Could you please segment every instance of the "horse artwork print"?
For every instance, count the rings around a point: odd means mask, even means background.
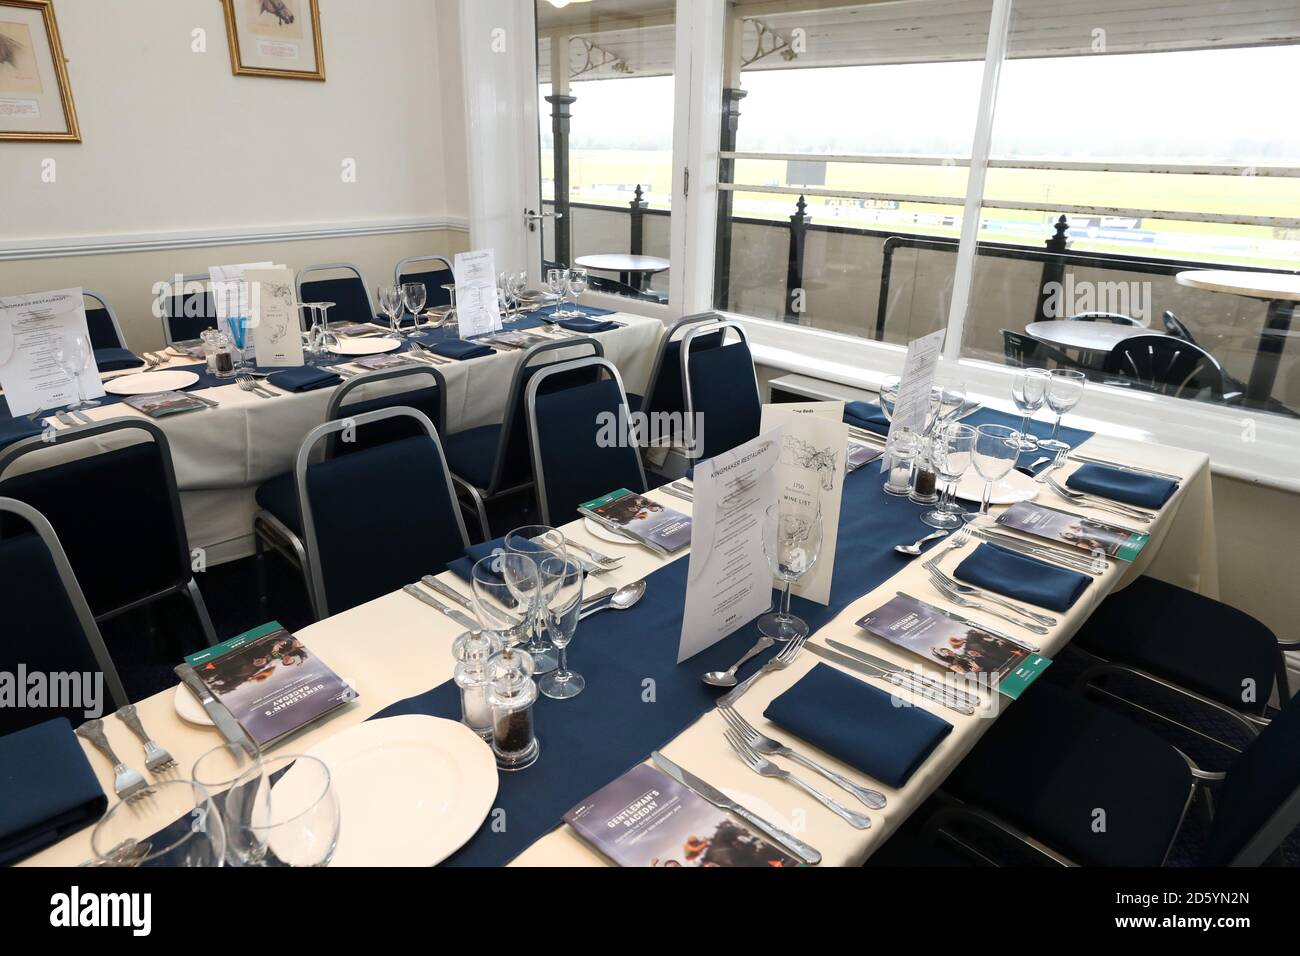
[[[224,4],[233,72],[242,75],[324,81],[325,75],[318,0],[221,0]]]

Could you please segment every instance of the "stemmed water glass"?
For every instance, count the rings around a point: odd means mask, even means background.
[[[1019,449],[1022,453],[1038,450],[1040,441],[1028,431],[1029,422],[1033,414],[1041,408],[1046,398],[1049,376],[1046,370],[1035,368],[1029,368],[1015,372],[1012,384],[1012,397],[1017,409],[1021,411],[1023,416],[1020,428]]]
[[[1053,452],[1068,451],[1072,446],[1058,438],[1059,430],[1063,416],[1078,404],[1085,388],[1086,378],[1083,372],[1077,370],[1057,368],[1049,371],[1046,393],[1046,404],[1057,415],[1051,437],[1038,443],[1040,448]]]
[[[546,608],[560,584],[562,567],[547,558],[558,559],[562,562],[568,558],[564,535],[555,529],[547,526],[536,525],[517,528],[504,537],[505,552],[531,557],[537,564],[537,580],[533,608],[532,639],[526,648],[535,661],[535,674],[545,674],[559,666],[554,647],[545,637]],[[516,596],[523,597],[522,591]]]
[[[533,616],[532,599],[520,600],[515,592],[530,575],[536,580],[537,568],[532,558],[523,555],[498,552],[480,559],[472,568],[470,579],[476,616],[483,629],[498,637],[503,647],[522,645],[529,637]],[[507,583],[505,575],[509,565],[514,586]]]
[[[564,299],[567,289],[567,279],[566,270],[560,269],[548,269],[546,277],[547,291],[556,297],[556,304],[553,310],[553,317],[558,318],[567,317],[567,313],[563,311]]]
[[[448,283],[441,286],[442,289],[448,293],[448,310],[442,321],[441,325],[446,325],[454,323],[458,321],[456,304],[456,287],[455,283]]]
[[[963,522],[962,513],[954,502],[957,483],[970,465],[973,445],[976,437],[976,429],[956,422],[949,422],[939,426],[932,440],[932,460],[936,475],[946,483],[940,501],[934,510],[924,513],[921,517],[922,522],[931,527],[950,530],[960,526]]]
[[[239,776],[226,795],[227,816],[236,834],[234,841],[242,865],[261,867],[323,867],[328,865],[336,850],[341,823],[339,803],[328,766],[318,758],[305,755],[286,755],[262,759]]]
[[[807,623],[790,613],[792,585],[810,571],[818,559],[822,542],[822,515],[819,501],[794,501],[784,498],[767,509],[763,532],[764,551],[773,574],[783,582],[784,588],[779,611],[762,614],[757,621],[759,633],[779,641],[787,641],[805,636],[810,632]]]
[[[62,370],[70,376],[76,392],[76,401],[66,406],[71,409],[78,409],[97,406],[101,402],[86,398],[82,377],[91,365],[93,357],[93,349],[85,336],[78,334],[70,334],[60,338],[56,346],[54,358]]]
[[[261,765],[261,752],[254,747],[246,748],[243,744],[227,742],[208,751],[199,757],[193,766],[191,776],[194,782],[206,788],[225,825],[226,837],[226,864],[232,866],[242,866],[249,858],[253,848],[248,845],[249,832],[246,827],[251,821],[248,815],[251,805],[235,785],[251,771]]]
[[[986,424],[977,427],[973,450],[973,461],[977,472],[985,481],[979,516],[989,515],[990,502],[993,486],[1011,471],[1019,457],[1019,433],[1009,426],[997,424]]]
[[[388,318],[391,330],[399,337],[403,335],[401,324],[403,309],[402,293],[400,287],[384,285],[377,288],[377,298],[381,310]]]
[[[406,282],[400,286],[402,303],[407,311],[412,314],[414,326],[412,331],[418,331],[421,323],[421,315],[427,300],[427,287],[421,282]]]
[[[153,792],[149,798],[131,803],[121,800],[114,804],[95,826],[91,836],[91,846],[96,861],[99,865],[118,867],[221,867],[226,858],[226,833],[222,819],[206,787],[192,780],[154,780],[151,784]]]
[[[545,624],[552,642],[559,651],[558,667],[540,680],[537,685],[542,694],[553,699],[567,699],[578,695],[585,688],[585,678],[567,668],[567,649],[574,635],[582,605],[584,574],[582,565],[573,559],[550,556],[542,559],[540,569],[543,578],[557,581],[555,589],[548,599],[545,611]]]
[[[578,301],[580,297],[587,289],[589,280],[587,270],[579,268],[569,270],[566,279],[566,290],[573,304],[573,308],[566,313],[571,317],[582,317],[583,313],[578,308]]]

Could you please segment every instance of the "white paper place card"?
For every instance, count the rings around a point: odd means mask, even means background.
[[[245,276],[246,270],[275,268],[275,264],[269,261],[254,263],[209,267],[210,287],[220,328],[226,330],[228,317],[248,317],[250,310],[250,301]]]
[[[491,249],[456,254],[454,263],[456,310],[460,337],[464,339],[501,330],[502,325],[497,292],[494,254]]]
[[[718,642],[771,608],[772,576],[763,547],[763,526],[768,508],[777,501],[777,472],[781,443],[780,430],[773,430],[712,459],[696,464],[693,474],[692,538],[682,629],[679,641],[678,664]]]
[[[59,364],[58,357],[61,345],[75,336],[81,336],[88,351],[91,347],[82,289],[76,288],[26,295],[0,297],[0,382],[10,414],[16,417],[45,409],[54,409],[69,405],[78,399],[77,381]],[[88,399],[101,397],[106,393],[92,354],[79,374],[82,396]]]
[[[939,330],[909,343],[895,401],[887,440],[887,452],[882,457],[882,471],[887,470],[891,464],[892,456],[888,449],[892,449],[897,430],[906,427],[918,433],[924,428],[930,405],[930,397],[944,340],[945,330]]]
[[[302,341],[294,283],[294,272],[286,267],[252,268],[245,270],[244,279],[249,291],[249,326],[252,332],[252,342],[258,365],[268,367],[295,367],[304,365]]]
[[[782,444],[778,469],[778,494],[781,499],[806,505],[819,501],[822,517],[822,541],[819,555],[812,569],[791,588],[793,593],[822,605],[829,603],[846,466],[849,427],[842,421],[844,402],[830,402],[778,404],[763,406],[760,430],[765,433],[775,428],[781,428]]]

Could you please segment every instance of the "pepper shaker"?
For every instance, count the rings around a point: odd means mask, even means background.
[[[499,769],[507,771],[521,770],[535,762],[539,753],[539,745],[535,735],[533,707],[538,695],[536,684],[532,679],[536,664],[529,653],[517,647],[507,647],[490,660],[491,679],[487,699],[491,710],[493,726],[492,746]]]

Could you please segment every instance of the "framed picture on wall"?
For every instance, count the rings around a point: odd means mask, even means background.
[[[325,75],[318,0],[223,0],[232,66],[234,74],[324,81]]]
[[[0,140],[59,141],[80,142],[80,134],[52,0],[0,0]]]

